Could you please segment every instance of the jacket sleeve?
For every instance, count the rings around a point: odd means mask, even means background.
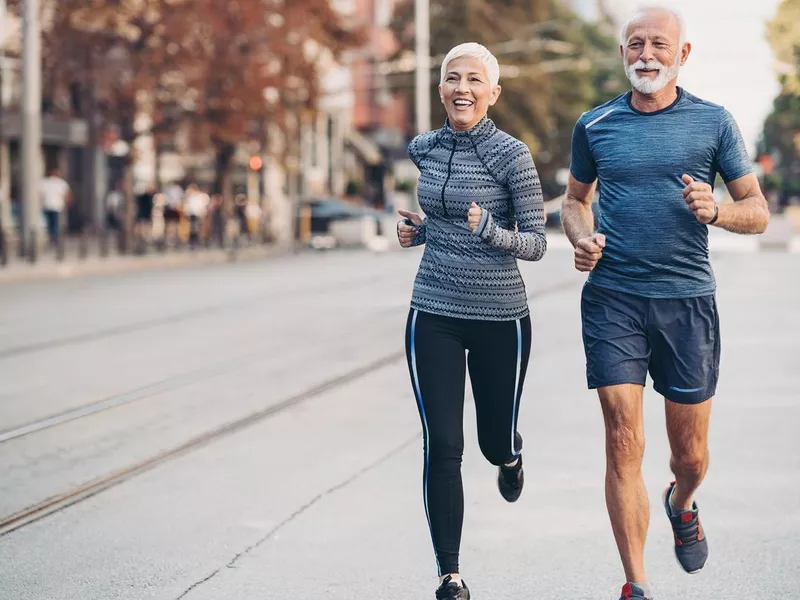
[[[516,158],[508,172],[507,185],[517,222],[516,231],[507,230],[498,226],[488,210],[483,210],[476,232],[485,242],[494,247],[506,251],[518,259],[533,261],[540,260],[545,254],[547,246],[542,192],[538,174],[527,146]]]

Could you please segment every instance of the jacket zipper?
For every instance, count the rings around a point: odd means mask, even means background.
[[[442,188],[441,196],[441,200],[443,211],[444,216],[447,217],[448,213],[446,206],[445,199],[445,193],[446,187],[449,182],[451,175],[451,171],[453,159],[456,149],[457,145],[455,140],[453,140],[453,146],[449,160],[448,165],[448,169],[446,178]]]

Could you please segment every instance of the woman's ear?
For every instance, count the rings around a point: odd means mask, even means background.
[[[502,86],[498,85],[493,88],[493,89],[490,95],[489,102],[489,106],[493,106],[497,101],[502,91]]]

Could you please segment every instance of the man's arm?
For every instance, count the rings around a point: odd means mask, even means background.
[[[593,233],[594,223],[591,207],[595,191],[596,181],[588,184],[579,181],[570,173],[565,198],[562,204],[561,219],[566,235],[575,248],[574,261],[576,269],[583,272],[592,271],[602,257],[602,252],[606,244],[605,234]]]
[[[717,205],[711,186],[707,183],[693,180],[689,175],[684,174],[682,178],[686,186],[683,193],[685,201],[701,224],[717,226],[735,233],[748,234],[757,234],[765,231],[769,221],[769,211],[767,203],[762,193],[756,176],[751,173],[730,181],[726,184],[729,192],[735,201],[733,204]]]
[[[584,183],[578,180],[570,173],[565,197],[562,204],[561,213],[561,221],[565,232],[572,245],[576,246],[578,240],[591,237],[594,229],[594,221],[591,206],[595,193],[596,181],[589,184]]]
[[[718,205],[718,219],[713,225],[734,233],[747,234],[759,234],[765,231],[769,222],[770,215],[767,201],[763,195],[756,175],[752,173],[726,183],[726,186],[735,203]]]

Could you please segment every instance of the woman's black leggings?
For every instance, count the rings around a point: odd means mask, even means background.
[[[513,321],[483,321],[444,317],[411,309],[406,326],[406,350],[411,379],[422,423],[425,455],[423,479],[424,503],[440,575],[459,572],[459,553],[464,507],[461,467],[463,448],[463,410],[466,369],[468,368],[475,402],[479,443],[483,454],[494,466],[509,463],[522,451],[522,439],[516,430],[519,404],[531,346],[531,326],[529,317]]]

